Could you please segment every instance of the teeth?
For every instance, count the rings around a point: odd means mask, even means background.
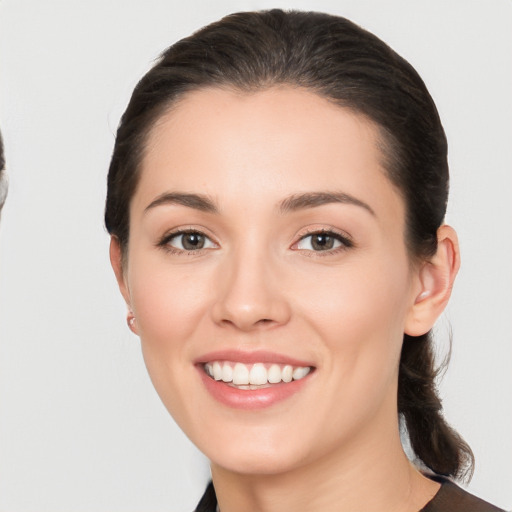
[[[241,363],[236,363],[233,370],[233,377],[232,382],[236,385],[245,385],[249,384],[249,371],[246,365]]]
[[[309,367],[298,367],[294,369],[292,374],[293,380],[299,380],[306,376],[309,373],[310,369]]]
[[[305,377],[311,371],[311,367],[294,367],[290,365],[285,365],[273,364],[268,367],[261,363],[256,363],[251,366],[241,363],[223,362],[215,361],[204,364],[205,372],[211,377],[218,381],[222,380],[223,382],[230,383],[237,386],[255,386],[260,386],[270,384],[276,384],[281,382],[288,383],[294,380],[299,380]]]
[[[272,384],[281,382],[281,369],[277,364],[273,364],[269,369],[268,372],[268,382]]]
[[[259,363],[254,364],[249,374],[249,383],[255,385],[260,385],[267,384],[267,372],[263,364]]]
[[[222,379],[222,368],[219,362],[214,362],[212,371],[214,379],[217,380],[217,381]]]
[[[222,368],[222,380],[225,382],[231,382],[233,379],[233,369],[230,365],[226,364],[224,364]]]
[[[292,366],[288,365],[287,365],[283,368],[282,373],[282,378],[283,382],[288,383],[292,381],[293,375],[293,370]]]

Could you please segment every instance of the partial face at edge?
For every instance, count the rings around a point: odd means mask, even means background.
[[[148,371],[163,402],[186,434],[215,464],[240,472],[279,472],[316,461],[383,435],[382,425],[395,425],[397,367],[405,324],[418,291],[418,277],[410,265],[404,240],[404,203],[381,167],[376,129],[362,117],[334,105],[310,92],[283,87],[250,94],[211,89],[192,92],[156,125],[148,143],[139,185],[131,205],[128,257],[121,287],[134,313]],[[232,367],[241,362],[249,370],[260,361],[267,371],[276,364],[284,375],[284,366],[310,368],[308,376],[296,381],[240,390],[216,381],[205,373],[215,362]]]

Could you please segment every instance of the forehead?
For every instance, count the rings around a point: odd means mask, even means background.
[[[274,199],[293,193],[338,189],[353,195],[373,196],[372,201],[385,203],[392,195],[395,202],[399,194],[388,179],[382,164],[383,156],[379,147],[379,129],[362,115],[336,105],[315,93],[304,89],[281,86],[255,92],[243,92],[221,89],[202,89],[190,93],[159,118],[149,135],[141,168],[142,174],[135,200],[147,201],[168,190],[188,191],[192,189],[216,197],[237,197],[242,193],[249,200],[251,196],[260,201]]]

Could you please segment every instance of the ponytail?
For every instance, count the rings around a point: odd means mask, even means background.
[[[474,467],[474,457],[470,447],[455,430],[448,425],[442,414],[442,405],[436,387],[436,380],[445,363],[436,369],[430,332],[418,337],[404,336],[399,372],[398,391],[398,410],[405,423],[408,433],[411,446],[416,456],[424,465],[437,474],[462,480],[470,480]]]

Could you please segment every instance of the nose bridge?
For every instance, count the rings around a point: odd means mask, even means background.
[[[271,252],[253,239],[233,249],[224,262],[220,278],[221,283],[213,310],[214,318],[217,323],[233,325],[242,330],[247,330],[286,323],[289,318],[290,310],[284,293],[279,287],[279,273],[276,261]]]

